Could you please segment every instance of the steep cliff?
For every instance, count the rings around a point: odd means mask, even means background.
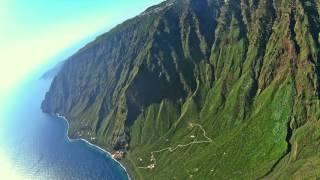
[[[43,112],[63,114],[70,120],[70,136],[86,138],[103,147],[128,152],[124,161],[136,179],[178,179],[196,178],[209,179],[246,179],[269,178],[275,179],[320,177],[320,124],[319,120],[320,110],[319,92],[320,74],[319,60],[320,2],[312,0],[168,0],[119,25],[87,45],[67,60],[53,82],[42,105]]]

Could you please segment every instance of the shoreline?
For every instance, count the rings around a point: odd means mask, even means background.
[[[127,170],[124,166],[124,165],[121,164],[121,162],[112,157],[112,154],[106,150],[99,146],[92,143],[87,140],[82,138],[78,138],[74,139],[69,138],[68,134],[69,130],[69,126],[70,126],[68,121],[67,118],[57,113],[57,114],[53,115],[55,116],[62,119],[67,123],[67,127],[66,136],[68,141],[71,142],[78,141],[82,141],[96,149],[101,151],[107,155],[113,160],[120,165],[121,168],[123,168],[129,180],[132,180]]]

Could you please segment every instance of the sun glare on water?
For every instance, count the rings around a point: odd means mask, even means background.
[[[0,151],[0,179],[7,180],[22,180],[27,178],[23,178],[23,176],[18,173],[14,170],[13,166],[10,161],[7,157],[5,153]]]

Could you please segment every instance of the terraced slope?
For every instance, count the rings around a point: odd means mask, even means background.
[[[315,178],[320,176],[320,124],[319,120],[320,112],[319,90],[320,76],[319,57],[320,37],[320,3],[315,0],[169,0],[146,10],[142,14],[119,25],[110,31],[102,35],[70,57],[54,80],[41,108],[46,112],[63,114],[70,120],[70,136],[86,138],[110,150],[120,150],[128,153],[123,161],[134,179],[186,179],[190,178],[205,179],[288,179]]]

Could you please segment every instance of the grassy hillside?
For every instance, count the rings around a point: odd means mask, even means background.
[[[109,32],[102,35],[68,59],[55,79],[42,105],[44,112],[64,114],[70,121],[70,137],[83,137],[110,150],[119,150],[127,152],[123,163],[128,167],[134,179],[186,179],[190,178],[205,179],[314,179],[320,176],[320,157],[319,86],[320,8],[320,3],[314,0],[281,0],[277,1],[263,0],[169,0],[146,10],[142,14],[119,25]]]

